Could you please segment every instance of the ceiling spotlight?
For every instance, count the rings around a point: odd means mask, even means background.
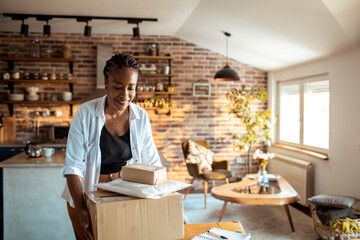
[[[91,33],[92,27],[90,26],[88,26],[88,21],[86,21],[86,25],[84,31],[84,36],[91,37]]]
[[[26,24],[24,24],[24,19],[22,19],[21,29],[20,34],[24,36],[28,36],[28,32],[29,26]]]
[[[134,27],[133,30],[133,38],[140,38],[140,37],[139,22],[135,23],[137,24],[137,27]]]
[[[214,79],[216,81],[239,81],[240,79],[239,75],[235,70],[231,69],[229,65],[228,64],[228,37],[232,36],[231,35],[230,33],[226,32],[224,32],[224,33],[226,37],[226,58],[227,56],[226,64],[223,68],[216,73]]]
[[[43,26],[43,35],[46,36],[51,36],[51,27],[52,26],[48,25],[48,20],[45,21],[47,22],[46,25]]]

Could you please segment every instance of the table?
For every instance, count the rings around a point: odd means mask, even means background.
[[[292,231],[295,232],[290,212],[288,206],[290,204],[298,201],[301,199],[297,193],[287,181],[282,177],[279,178],[277,182],[271,183],[268,189],[264,186],[259,185],[257,178],[257,174],[248,174],[242,181],[215,187],[211,191],[211,195],[216,198],[224,201],[224,204],[220,214],[219,221],[220,222],[222,218],[226,208],[228,202],[243,204],[248,205],[283,205],[285,209]]]
[[[224,222],[210,223],[190,224],[186,224],[184,225],[185,231],[185,238],[181,239],[182,240],[188,240],[194,238],[194,237],[207,231],[214,227],[226,230],[233,231],[239,231],[245,233],[244,229],[239,221],[234,221],[232,222]]]

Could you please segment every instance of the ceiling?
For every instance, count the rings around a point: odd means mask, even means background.
[[[286,67],[324,57],[360,45],[360,0],[211,0],[101,0],[64,0],[60,1],[38,0],[0,0],[0,13],[15,13],[100,16],[123,17],[157,18],[159,22],[141,22],[140,27],[140,34],[170,35],[180,38],[216,52],[226,55],[226,38],[222,31],[230,32],[232,36],[228,39],[229,45],[229,57],[246,64],[269,71]],[[132,28],[136,26],[125,21],[93,20],[88,24],[92,26],[92,33],[132,34]],[[54,19],[50,21],[52,32],[61,32],[82,33],[84,29],[84,23],[77,22],[73,19]],[[8,17],[0,16],[0,31],[20,31],[20,21],[13,21]],[[30,31],[41,32],[43,23],[30,18],[25,22],[29,25]]]

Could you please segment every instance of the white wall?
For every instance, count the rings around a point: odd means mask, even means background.
[[[360,189],[359,185],[360,181],[360,47],[352,50],[333,55],[328,58],[269,73],[269,105],[275,114],[275,102],[276,86],[277,82],[322,73],[328,73],[330,82],[330,133],[329,160],[325,161],[305,155],[273,147],[270,151],[280,153],[299,158],[312,162],[314,166],[315,174],[315,185],[314,187],[315,195],[322,194],[335,194],[352,196],[360,198]]]

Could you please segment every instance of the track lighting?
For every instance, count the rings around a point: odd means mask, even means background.
[[[24,19],[31,18],[35,18],[39,21],[46,21],[47,23],[43,27],[43,36],[51,36],[51,27],[48,23],[49,20],[52,20],[52,18],[58,18],[75,19],[81,22],[87,22],[84,30],[84,36],[91,36],[91,31],[92,27],[88,25],[88,21],[94,20],[113,20],[128,21],[129,24],[137,24],[137,26],[133,28],[133,38],[140,38],[140,34],[139,25],[142,21],[151,21],[155,22],[158,20],[155,18],[143,18],[121,17],[95,16],[85,16],[63,15],[56,15],[34,14],[10,13],[3,13],[3,16],[12,18],[12,20],[22,20],[23,22],[21,26],[21,35],[28,36],[28,30],[29,26],[24,23]]]
[[[52,26],[48,25],[48,19],[46,25],[43,26],[43,35],[46,36],[51,36],[51,27]]]
[[[91,37],[91,33],[92,27],[90,26],[88,26],[88,21],[86,21],[86,25],[84,29],[84,36]]]
[[[137,27],[134,27],[133,30],[133,38],[140,38],[140,35],[139,24],[137,21]]]
[[[20,34],[24,36],[28,36],[28,32],[29,26],[26,24],[24,24],[24,19],[22,19],[21,29]]]

